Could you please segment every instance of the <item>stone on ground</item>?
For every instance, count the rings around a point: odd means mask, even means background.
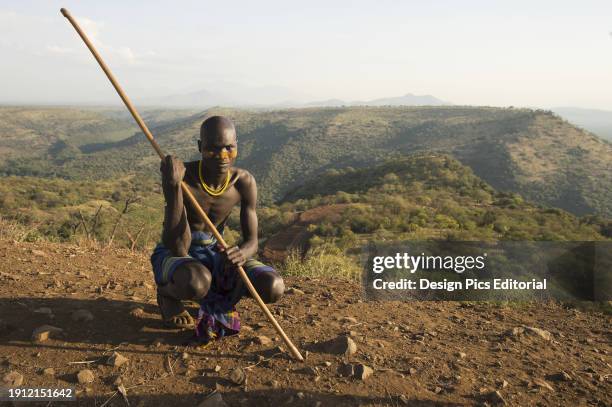
[[[357,350],[357,346],[351,338],[347,336],[339,336],[333,340],[329,341],[326,349],[329,353],[340,355],[344,355],[349,356],[355,354]]]
[[[43,325],[33,330],[32,336],[32,340],[36,342],[43,342],[51,338],[57,338],[64,331],[60,328],[49,325]]]
[[[55,374],[55,369],[50,367],[48,368],[46,368],[42,370],[43,375],[50,376],[54,376]]]
[[[24,381],[24,377],[23,376],[20,372],[16,371],[10,371],[10,372],[4,375],[3,378],[3,383],[8,387],[17,387],[22,385]]]
[[[370,377],[373,373],[373,369],[372,369],[366,365],[362,364],[359,364],[355,366],[354,371],[354,377],[360,380],[365,380]]]
[[[80,384],[84,384],[91,383],[94,381],[95,377],[92,371],[88,369],[82,369],[84,370],[80,370],[77,374],[77,379]]]
[[[113,352],[108,358],[105,364],[116,367],[120,367],[121,366],[129,361],[130,360],[117,352]]]
[[[255,337],[255,341],[257,344],[264,345],[268,345],[272,343],[272,341],[269,337],[261,335],[262,336],[259,336]]]
[[[231,371],[229,378],[234,384],[239,385],[243,384],[244,383],[246,379],[246,375],[243,369],[239,368],[236,368]]]

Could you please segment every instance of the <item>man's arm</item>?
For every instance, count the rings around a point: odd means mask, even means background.
[[[173,256],[187,256],[189,247],[191,243],[191,234],[183,201],[181,182],[184,178],[185,170],[184,164],[178,159],[169,155],[162,161],[160,169],[162,174],[162,186],[166,204],[165,208],[164,221],[162,240],[163,245],[170,250]]]
[[[257,253],[258,247],[258,235],[257,231],[258,225],[258,221],[256,212],[257,190],[255,179],[249,172],[245,171],[244,178],[240,180],[240,191],[241,199],[240,218],[243,240],[239,246],[235,246],[227,250],[227,258],[234,266],[243,266],[247,259],[252,257]]]

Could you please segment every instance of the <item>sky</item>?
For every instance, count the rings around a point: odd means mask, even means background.
[[[205,90],[220,92],[226,89],[258,95],[263,104],[288,99],[305,102],[335,98],[351,101],[415,94],[429,94],[455,104],[470,105],[547,107],[572,106],[612,110],[612,1],[465,0],[447,1],[345,1],[341,0],[311,1],[154,1],[0,1],[0,103],[74,104],[81,103],[121,103],[111,86],[68,21],[58,11],[65,6],[85,30],[130,97],[137,101]]]

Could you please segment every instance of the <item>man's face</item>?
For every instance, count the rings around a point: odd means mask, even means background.
[[[215,172],[226,172],[234,163],[237,156],[237,143],[234,129],[226,128],[221,131],[211,135],[206,135],[203,140],[197,141],[202,155],[203,165],[207,170]]]

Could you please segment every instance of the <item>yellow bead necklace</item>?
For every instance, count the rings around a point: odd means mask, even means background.
[[[214,189],[208,186],[204,181],[202,174],[202,160],[200,160],[199,163],[199,178],[203,188],[208,194],[214,196],[218,196],[222,194],[227,188],[229,184],[230,178],[230,172],[228,168],[228,170],[226,179],[223,185],[217,189]]]

